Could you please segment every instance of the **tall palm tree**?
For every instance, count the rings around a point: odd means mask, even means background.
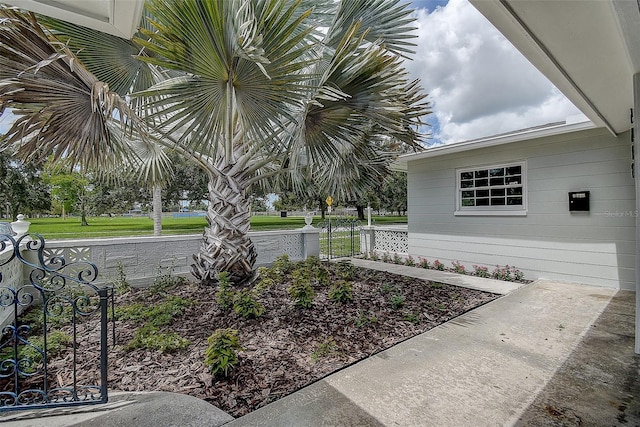
[[[147,0],[144,21],[137,36],[128,41],[51,19],[40,20],[4,8],[0,40],[0,108],[12,108],[18,117],[4,142],[5,146],[16,146],[23,158],[49,154],[92,166],[110,167],[123,159],[140,166],[146,176],[159,177],[167,168],[165,149],[170,149],[198,164],[209,176],[209,205],[201,249],[194,257],[193,274],[204,282],[215,282],[218,272],[227,271],[235,284],[251,281],[257,252],[247,233],[250,227],[248,187],[285,173],[296,183],[311,178],[331,195],[350,188],[350,183],[375,182],[393,158],[394,145],[420,146],[421,136],[416,130],[429,107],[417,82],[409,82],[402,61],[411,51],[411,11],[397,0],[324,0]]]

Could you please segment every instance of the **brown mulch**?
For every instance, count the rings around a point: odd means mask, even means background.
[[[496,298],[494,294],[400,276],[385,272],[356,268],[356,279],[353,284],[353,302],[340,305],[329,300],[327,288],[317,287],[313,308],[305,309],[294,307],[286,290],[290,283],[282,282],[262,293],[258,299],[265,306],[265,313],[257,319],[245,319],[234,312],[222,310],[216,302],[215,289],[188,283],[163,293],[146,289],[134,289],[116,297],[116,307],[138,302],[148,305],[156,305],[166,299],[169,294],[196,301],[162,331],[174,332],[190,341],[187,350],[166,354],[157,350],[137,349],[126,353],[124,348],[141,324],[133,321],[115,321],[117,346],[109,348],[108,387],[110,391],[167,391],[188,394],[205,400],[236,417],[243,415],[293,392],[336,371],[421,333]],[[239,363],[228,378],[213,378],[203,363],[208,338],[217,328],[233,328],[238,330],[242,347]],[[100,327],[97,319],[80,324],[78,331],[78,352],[99,342]],[[52,362],[50,368],[55,382],[64,383],[71,375],[69,370],[71,355],[67,354]],[[80,383],[97,381],[100,364],[87,362],[79,364],[78,377]],[[404,306],[394,308],[391,303],[392,295],[404,296]]]

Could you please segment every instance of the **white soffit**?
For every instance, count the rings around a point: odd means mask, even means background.
[[[639,28],[640,16],[636,0],[573,1],[569,0],[543,1],[533,0],[469,0],[473,5],[535,66],[591,120],[599,126],[607,127],[615,135],[630,129],[629,113],[633,103],[632,79],[634,73],[633,56],[640,62],[640,52],[630,53],[627,48],[631,36],[624,33],[626,28]],[[620,22],[619,13],[624,13],[628,22]],[[637,44],[631,49],[639,49]],[[635,9],[635,14],[628,14]]]
[[[113,35],[127,39],[131,39],[136,32],[141,19],[144,0],[0,0],[3,3],[14,6],[37,13],[94,29]]]

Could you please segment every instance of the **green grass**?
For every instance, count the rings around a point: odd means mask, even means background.
[[[148,217],[142,216],[140,217],[88,217],[89,226],[81,226],[80,217],[69,217],[65,219],[57,218],[30,218],[31,226],[29,232],[40,234],[46,239],[113,237],[153,235],[153,221]],[[164,235],[186,234],[201,234],[207,223],[205,217],[194,217],[177,218],[167,217],[162,220],[162,231]],[[251,220],[251,231],[263,231],[301,228],[305,225],[304,217],[254,216]],[[407,222],[407,216],[374,216],[375,225],[382,225]],[[320,221],[320,216],[315,216],[314,226]],[[366,225],[366,220],[362,223]]]

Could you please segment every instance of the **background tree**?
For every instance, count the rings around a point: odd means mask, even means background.
[[[199,165],[208,174],[208,222],[200,251],[194,257],[193,273],[205,283],[215,283],[218,272],[227,271],[235,284],[253,279],[256,250],[247,234],[250,227],[248,190],[255,182],[285,172],[298,184],[310,176],[331,195],[351,191],[353,182],[373,179],[386,168],[396,153],[382,150],[375,141],[385,138],[397,145],[420,146],[421,136],[416,131],[429,109],[418,83],[408,81],[403,59],[409,52],[413,18],[407,3],[379,0],[312,1],[266,0],[242,1],[148,0],[140,35],[130,42],[66,23],[45,20],[47,28],[4,8],[3,37],[0,41],[0,107],[10,107],[19,118],[7,134],[6,146],[16,146],[21,157],[32,158],[44,153],[95,167],[108,167],[124,157],[141,165],[142,174],[154,182],[166,167],[167,155],[159,146],[167,147]],[[56,29],[55,44],[47,27]]]
[[[407,175],[403,172],[395,171],[387,177],[382,187],[381,194],[381,205],[387,210],[393,213],[397,212],[400,215],[404,215],[407,210]]]
[[[15,219],[18,213],[30,215],[35,212],[44,212],[49,210],[51,206],[51,198],[48,187],[43,184],[40,174],[40,171],[34,163],[30,164],[25,164],[20,161],[9,156],[8,152],[0,152],[0,208],[3,212],[8,206],[11,219]]]

